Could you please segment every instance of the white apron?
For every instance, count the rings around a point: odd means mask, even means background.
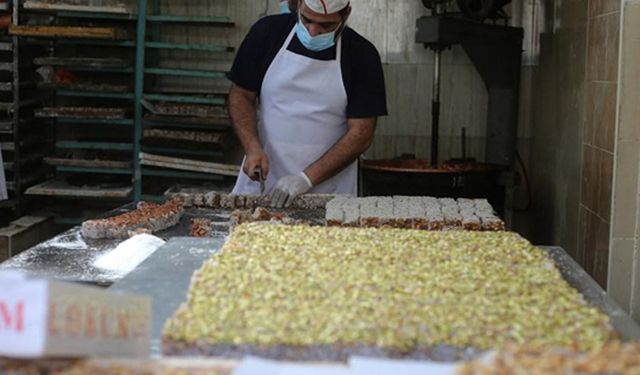
[[[269,159],[270,170],[265,183],[265,192],[270,193],[281,177],[300,173],[324,155],[347,131],[346,109],[347,105],[347,95],[343,81],[341,67],[341,40],[338,38],[336,59],[327,61],[313,59],[288,51],[288,47],[295,34],[295,26],[268,69],[264,79],[260,95],[260,111],[258,125],[258,132],[261,143]],[[354,162],[335,176],[311,189],[308,193],[357,194],[357,162]],[[260,184],[241,172],[233,190],[233,194],[260,194]]]
[[[5,200],[8,198],[7,193],[6,186],[6,182],[3,163],[2,152],[1,147],[0,150],[0,202],[1,200]]]

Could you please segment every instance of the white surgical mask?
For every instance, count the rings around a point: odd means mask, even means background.
[[[296,34],[298,38],[305,48],[309,50],[317,52],[325,50],[330,48],[335,45],[336,37],[336,31],[340,29],[342,25],[342,23],[333,31],[315,36],[311,36],[308,30],[304,25],[300,19],[299,19],[296,25]]]

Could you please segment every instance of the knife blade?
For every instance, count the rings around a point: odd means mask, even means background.
[[[260,194],[263,195],[265,190],[265,182],[263,177],[262,168],[259,166],[257,166],[254,173],[260,183]]]

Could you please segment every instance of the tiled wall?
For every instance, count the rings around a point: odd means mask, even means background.
[[[640,250],[638,237],[640,233],[639,199],[640,189],[639,179],[640,161],[640,22],[640,1],[628,1],[623,1],[623,24],[621,34],[622,38],[618,127],[616,139],[613,195],[612,238],[609,271],[609,293],[625,310],[631,312],[635,319],[640,321]]]
[[[618,79],[620,19],[620,0],[590,0],[587,27],[586,82],[586,114],[582,145],[581,189],[579,215],[579,231],[577,260],[603,287],[607,286],[611,216],[611,204],[613,177]]]
[[[529,237],[535,244],[561,246],[575,257],[578,251],[578,217],[580,200],[582,152],[581,148],[585,118],[585,92],[588,4],[586,0],[546,1],[544,30],[540,37],[540,53],[539,64],[525,69],[523,89],[530,91],[521,104],[525,109],[521,112],[531,118],[531,165],[530,170],[534,205],[529,215]],[[530,0],[519,0],[528,4]]]
[[[535,243],[563,246],[603,287],[607,287],[608,277],[614,160],[618,95],[618,76],[621,9],[619,0],[547,0],[545,4],[544,29],[540,37],[541,52],[539,65],[525,69],[525,88],[531,91],[530,100],[522,103],[531,119],[531,169],[534,203],[531,215],[530,237]],[[528,0],[517,0],[530,4]]]

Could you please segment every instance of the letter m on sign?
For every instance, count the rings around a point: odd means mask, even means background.
[[[20,333],[24,331],[24,302],[18,302],[14,304],[7,304],[6,302],[0,301],[0,330],[7,330],[14,331]]]

